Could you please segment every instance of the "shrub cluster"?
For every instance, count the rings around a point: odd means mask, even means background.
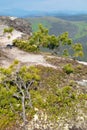
[[[68,74],[75,72],[74,71],[74,67],[73,69],[72,64],[66,64],[63,68],[64,71]]]
[[[27,40],[26,41],[22,40],[14,40],[13,43],[15,45],[21,49],[22,49],[29,52],[36,52],[40,50],[40,46],[41,47],[45,48],[44,47],[51,49],[54,53],[58,54],[57,53],[61,52],[60,51],[61,46],[62,47],[61,54],[65,55],[66,56],[72,55],[71,56],[74,57],[72,56],[76,57],[83,56],[83,49],[81,44],[79,43],[73,44],[71,39],[69,38],[68,33],[69,32],[66,32],[58,36],[53,35],[49,35],[48,29],[44,27],[41,25],[39,25],[39,28],[37,32],[33,33],[33,35]],[[58,48],[59,48],[59,52],[58,52]],[[72,51],[72,54],[71,53]]]
[[[13,27],[8,27],[10,28],[4,28],[3,34],[4,33],[12,33],[14,29]]]
[[[25,40],[27,41],[19,39],[15,39],[13,42],[13,45],[25,51],[30,52],[38,52],[39,49],[37,45],[33,44],[32,46],[29,42],[30,41]]]

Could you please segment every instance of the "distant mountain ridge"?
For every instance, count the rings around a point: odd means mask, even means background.
[[[64,15],[66,16],[62,15],[56,16],[57,17],[65,20],[72,21],[87,21],[87,14],[79,14],[75,15]]]
[[[18,8],[20,9],[16,8],[11,8],[13,9],[8,9],[0,10],[0,16],[8,16],[23,17],[30,17],[45,16],[65,16],[74,15],[83,14],[87,14],[87,12],[79,11],[81,12],[75,11],[64,11],[66,10],[62,11],[45,11],[31,10],[26,10],[22,9]]]

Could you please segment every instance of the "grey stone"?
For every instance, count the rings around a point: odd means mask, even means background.
[[[4,16],[0,16],[0,24],[3,24],[14,28],[19,31],[29,35],[31,35],[32,31],[31,24],[26,20],[22,18],[15,18],[13,21],[10,17]]]

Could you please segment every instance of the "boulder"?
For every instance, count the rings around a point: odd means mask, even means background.
[[[32,30],[31,25],[28,21],[22,18],[14,18],[13,16],[13,20],[11,17],[4,16],[0,16],[0,24],[2,24],[12,27],[21,32],[25,34],[31,35],[32,34]]]

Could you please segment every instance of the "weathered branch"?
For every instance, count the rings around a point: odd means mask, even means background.
[[[16,92],[11,96],[13,97],[17,99],[17,100],[21,100],[22,110],[22,116],[24,125],[22,126],[24,126],[24,130],[26,130],[27,117],[26,116],[26,106],[29,105],[27,106],[32,108],[33,107],[32,104],[30,92],[30,88],[34,82],[35,80],[34,79],[25,81],[24,80],[20,75],[18,71],[17,73],[13,73],[9,76],[8,74],[5,80],[5,77],[2,83],[6,88],[8,92],[9,90],[10,92],[9,84],[10,82],[10,85],[16,87],[17,88],[17,92]],[[12,108],[12,104],[10,103],[11,108]]]

